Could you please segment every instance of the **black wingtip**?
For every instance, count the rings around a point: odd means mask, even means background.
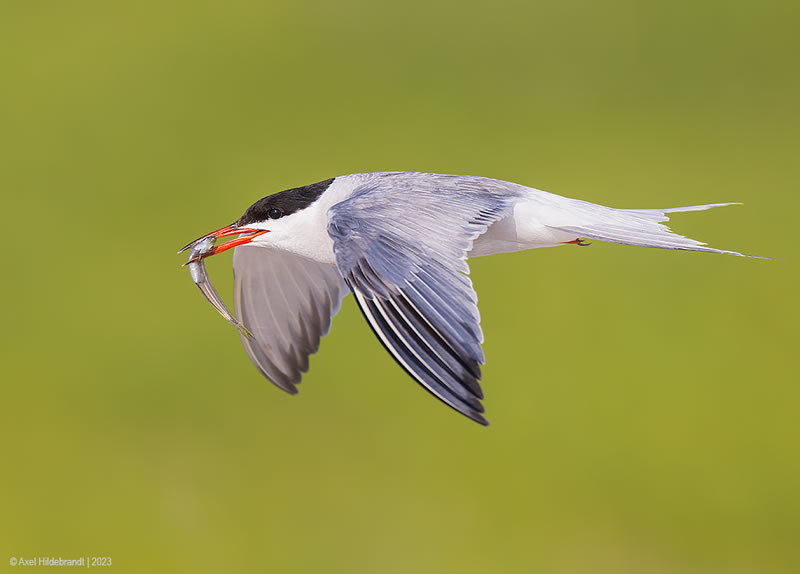
[[[481,425],[485,427],[486,427],[490,426],[490,422],[484,418],[482,417],[478,418],[480,419],[472,419],[476,422]]]
[[[285,392],[290,395],[297,395],[299,392],[298,388],[292,384],[291,386],[287,385],[281,385],[276,383],[270,379],[267,379],[271,382],[277,387]]]

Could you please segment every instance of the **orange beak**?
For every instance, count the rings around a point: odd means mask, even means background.
[[[237,246],[249,243],[255,238],[269,232],[269,230],[241,228],[230,225],[205,235],[193,241],[177,252],[180,253],[194,246],[201,241],[209,237],[216,239],[233,235],[248,234],[248,235],[231,240],[214,247],[204,254],[189,260],[186,264],[217,254]]]

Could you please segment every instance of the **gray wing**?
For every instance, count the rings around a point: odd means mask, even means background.
[[[478,382],[484,357],[481,346],[483,340],[476,296],[468,275],[469,269],[465,259],[474,239],[484,232],[491,223],[506,216],[510,211],[507,198],[481,189],[461,189],[446,180],[432,188],[426,181],[397,184],[387,177],[388,181],[370,183],[330,209],[328,233],[333,240],[337,265],[368,322],[381,342],[401,367],[429,392],[454,409],[481,424],[488,424],[483,415],[482,392]]]
[[[323,264],[277,250],[249,246],[235,248],[233,259],[234,273],[234,301],[236,316],[254,336],[253,340],[241,335],[242,343],[250,359],[263,375],[277,386],[293,395],[297,392],[296,386],[309,366],[309,356],[318,350],[320,338],[328,333],[332,318],[338,311],[347,290],[335,265]]]

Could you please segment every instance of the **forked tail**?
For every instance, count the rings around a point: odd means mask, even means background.
[[[762,257],[706,247],[704,243],[676,234],[660,222],[669,221],[668,213],[699,211],[721,206],[736,205],[736,203],[721,203],[662,209],[619,209],[607,208],[580,201],[580,224],[570,225],[550,225],[550,227],[573,234],[577,237],[629,245],[670,249],[719,253],[747,257]]]

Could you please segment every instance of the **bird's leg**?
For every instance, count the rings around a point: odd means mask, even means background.
[[[579,246],[588,246],[592,244],[587,242],[583,239],[579,238],[571,241],[565,242],[563,243],[568,244],[575,244]]]

